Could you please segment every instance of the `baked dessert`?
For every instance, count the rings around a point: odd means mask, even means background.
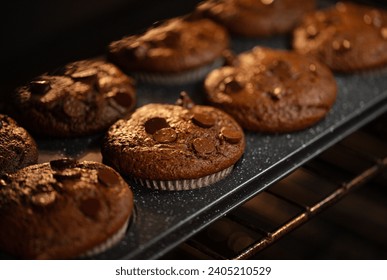
[[[5,115],[0,114],[0,176],[5,173],[11,173],[29,165],[36,163],[38,158],[38,151],[37,146],[34,140],[26,130],[18,125],[13,119]]]
[[[323,118],[335,102],[337,89],[335,80],[330,70],[324,65],[313,58],[304,56],[290,51],[269,49],[269,48],[256,47],[252,50],[241,54],[237,58],[237,66],[227,66],[212,71],[205,80],[205,90],[208,100],[215,106],[220,108],[231,115],[239,122],[241,126],[249,130],[273,133],[291,132],[307,128]]]
[[[44,74],[36,78],[27,85],[17,89],[15,95],[14,102],[20,116],[21,121],[28,129],[37,134],[58,137],[72,137],[88,135],[104,131],[117,120],[127,115],[134,107],[136,99],[134,81],[119,70],[116,66],[101,59],[84,60],[71,63],[51,73]]]
[[[294,30],[293,47],[298,53],[315,56],[335,71],[346,72],[352,72],[380,66],[387,64],[387,10],[384,10],[347,2],[339,2],[335,5],[324,10],[317,11],[305,17],[300,25]]]
[[[241,157],[244,151],[245,144],[244,133],[235,120],[222,111],[212,107],[195,105],[184,94],[179,101],[180,105],[164,104],[148,104],[136,110],[128,120],[119,120],[108,130],[102,149],[103,160],[121,173],[131,177],[140,184],[153,189],[164,190],[186,190],[200,188],[219,181],[230,173],[234,165]]]
[[[96,254],[113,246],[124,236],[133,210],[133,198],[132,193],[126,182],[111,168],[100,163],[92,162],[80,162],[70,159],[59,159],[46,163],[33,165],[20,170],[14,174],[3,176],[0,180],[0,250],[23,259],[68,259]]]
[[[109,59],[126,71],[131,72],[134,76],[143,81],[152,83],[168,85],[181,84],[196,81],[202,78],[212,69],[221,66],[223,62],[222,53],[227,49],[229,42],[228,34],[224,28],[208,19],[197,19],[187,16],[185,17],[173,18],[152,27],[142,34],[125,37],[120,40],[113,42],[109,45],[108,54]]]
[[[314,9],[315,5],[315,0],[208,0],[201,3],[197,6],[196,13],[200,14],[206,17],[210,18],[223,25],[233,34],[249,37],[257,37],[268,36],[290,32],[304,15]]]

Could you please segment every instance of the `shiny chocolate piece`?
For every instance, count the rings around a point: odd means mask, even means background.
[[[116,173],[109,169],[102,169],[98,170],[98,181],[107,187],[112,187],[120,184],[120,182],[119,178]]]
[[[53,160],[49,162],[50,166],[53,170],[63,170],[69,168],[75,168],[78,163],[78,161],[74,159],[70,158],[65,158],[61,159]]]
[[[241,132],[241,131],[231,128],[223,127],[221,130],[221,134],[227,142],[231,143],[232,144],[236,144],[240,142],[243,136]]]
[[[54,178],[58,180],[58,181],[71,180],[75,180],[81,178],[81,172],[80,170],[72,169],[64,169],[66,170],[61,170],[56,172],[53,174]]]
[[[173,129],[169,127],[167,128],[163,128],[159,130],[156,131],[153,135],[154,140],[158,142],[159,143],[165,144],[175,142],[177,138],[177,134],[174,129]]]
[[[35,206],[43,208],[47,207],[53,204],[55,204],[54,203],[56,199],[56,193],[54,192],[48,192],[46,193],[42,193],[36,194],[31,197],[31,203]]]
[[[96,220],[98,217],[99,212],[101,208],[101,202],[96,198],[88,198],[81,201],[80,204],[79,208],[84,215],[92,219]]]
[[[201,113],[195,112],[191,120],[197,125],[204,128],[208,128],[212,127],[215,123],[216,120],[210,115],[208,114]]]
[[[133,104],[133,100],[131,95],[125,92],[119,91],[115,93],[112,98],[114,99],[117,104],[123,107],[129,107]]]
[[[152,118],[146,121],[144,125],[145,127],[145,131],[150,134],[153,134],[160,129],[169,127],[169,125],[166,120],[165,118],[155,117],[156,118]]]
[[[215,151],[215,146],[213,142],[213,141],[210,140],[205,138],[195,138],[192,143],[195,150],[197,152],[200,154],[209,154]]]
[[[42,95],[49,91],[51,88],[50,82],[46,80],[35,80],[37,81],[32,81],[29,83],[29,87],[32,94]]]

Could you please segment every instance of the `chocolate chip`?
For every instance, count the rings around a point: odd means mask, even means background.
[[[233,128],[229,128],[223,127],[221,130],[221,134],[227,142],[232,143],[230,144],[235,144],[241,141],[242,137],[243,137],[242,132],[238,130]]]
[[[283,88],[281,87],[276,87],[273,89],[268,91],[269,96],[275,101],[276,101],[280,100],[283,94]]]
[[[58,181],[71,180],[75,180],[81,178],[81,173],[79,170],[71,169],[65,169],[67,170],[63,170],[56,172],[53,174],[54,178],[58,180]]]
[[[192,116],[192,121],[197,125],[204,128],[208,128],[212,127],[215,123],[215,119],[209,114],[199,113],[194,113],[193,118]]]
[[[83,200],[82,200],[79,207],[82,213],[86,216],[93,219],[97,219],[101,207],[101,203],[98,199],[94,198],[88,198]]]
[[[79,71],[70,74],[71,78],[78,80],[82,79],[91,78],[97,77],[98,72],[97,69],[92,68]]]
[[[86,113],[86,109],[87,107],[85,103],[75,98],[68,98],[63,104],[63,112],[68,116],[71,118],[78,118],[84,116]]]
[[[44,94],[50,90],[51,88],[50,82],[46,80],[39,80],[35,81],[31,81],[29,84],[29,87],[32,94],[36,94],[40,95]]]
[[[184,108],[189,109],[193,108],[195,104],[194,103],[187,93],[183,91],[184,92],[181,92],[178,100],[176,101],[176,105],[182,106]]]
[[[152,118],[146,121],[144,125],[145,127],[145,131],[150,134],[154,134],[157,131],[163,128],[169,127],[169,125],[166,120],[165,118],[157,117],[153,118]]]
[[[103,168],[98,170],[98,181],[107,187],[112,187],[117,185],[121,183],[120,182],[118,175],[113,171],[107,168]]]
[[[173,30],[170,30],[165,33],[165,39],[163,40],[166,45],[171,46],[175,45],[179,42],[181,35],[180,33]]]
[[[128,93],[120,91],[119,91],[115,93],[112,98],[114,99],[116,103],[121,106],[126,108],[131,106],[133,102],[131,95]]]
[[[224,81],[223,87],[223,91],[228,94],[236,93],[242,90],[243,88],[243,87],[239,82],[234,79],[234,77],[227,77]]]
[[[53,204],[55,202],[56,198],[56,193],[54,192],[48,192],[46,193],[40,193],[32,196],[31,199],[31,203],[35,206],[44,208],[49,206]]]
[[[174,129],[170,128],[162,128],[154,133],[153,136],[154,140],[158,142],[163,144],[175,142],[177,138],[177,134]]]
[[[72,168],[76,167],[77,163],[78,163],[77,160],[69,158],[62,158],[64,159],[59,159],[50,161],[50,167],[54,170],[63,170],[68,168]]]
[[[193,147],[197,153],[198,152],[200,154],[207,154],[211,153],[215,150],[215,146],[213,142],[208,139],[204,138],[197,138],[193,140]]]

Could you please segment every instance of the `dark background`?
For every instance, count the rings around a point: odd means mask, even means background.
[[[32,1],[13,0],[2,3],[1,30],[1,41],[0,48],[2,72],[0,82],[0,113],[4,108],[4,104],[8,96],[16,87],[24,84],[34,77],[71,61],[103,55],[109,43],[124,36],[140,32],[156,21],[188,13],[194,9],[199,0],[91,0],[77,0],[55,1],[46,0]]]

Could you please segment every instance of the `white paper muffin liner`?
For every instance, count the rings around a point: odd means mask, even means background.
[[[94,255],[98,254],[107,250],[115,245],[124,237],[129,224],[130,218],[131,217],[129,217],[122,227],[113,235],[109,238],[103,243],[96,246],[90,249],[84,253],[79,256],[81,257],[90,257]]]
[[[136,183],[154,190],[177,191],[191,190],[201,188],[210,185],[219,181],[224,178],[231,173],[232,169],[233,169],[234,165],[223,170],[216,173],[199,178],[194,179],[172,180],[167,180],[163,181],[159,180],[150,180],[137,178],[133,178]]]
[[[135,72],[131,73],[135,78],[143,82],[151,84],[164,85],[168,86],[179,85],[198,81],[202,79],[211,71],[224,65],[224,58],[222,57],[217,59],[213,62],[204,66],[198,68],[177,73],[162,73],[140,72]]]

